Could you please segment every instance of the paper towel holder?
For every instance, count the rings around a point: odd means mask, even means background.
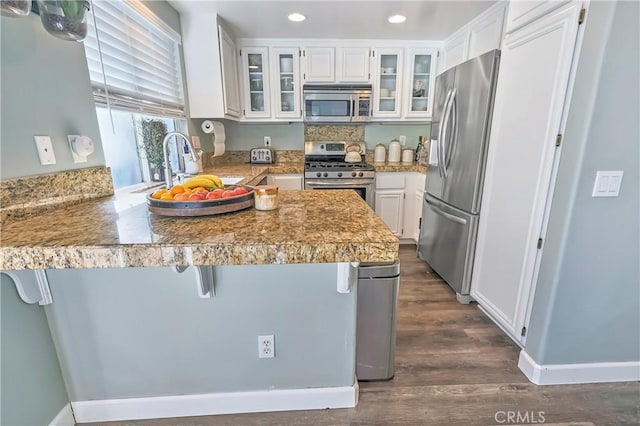
[[[204,133],[208,134],[212,134],[214,131],[214,126],[213,121],[209,120],[206,120],[202,122],[201,127]]]
[[[79,135],[68,135],[68,140],[73,159],[75,163],[80,163],[87,162],[87,157],[94,152],[94,146],[93,142],[90,137]]]

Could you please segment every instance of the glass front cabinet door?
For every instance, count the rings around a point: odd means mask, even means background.
[[[273,79],[272,81],[274,86],[273,95],[274,114],[275,118],[301,118],[301,91],[299,67],[299,60],[300,56],[299,49],[295,48],[272,48]]]
[[[399,118],[401,115],[401,78],[403,71],[403,62],[402,49],[376,49],[374,52],[375,63],[374,76],[374,86],[373,95],[374,99],[373,112],[374,117],[380,117]]]
[[[435,60],[437,51],[434,49],[409,49],[407,62],[409,68],[406,75],[408,79],[406,83],[405,94],[405,99],[406,117],[430,117],[432,113],[432,103],[433,85],[435,77]]]
[[[268,58],[268,48],[243,47],[241,50],[241,57],[243,73],[242,81],[243,97],[244,104],[243,108],[245,117],[250,118],[255,117],[266,118],[271,117],[269,91]]]

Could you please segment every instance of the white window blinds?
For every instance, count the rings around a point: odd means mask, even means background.
[[[94,27],[93,16],[88,18],[88,34],[84,42],[85,50],[96,104],[103,106],[107,104],[107,95],[104,84],[108,90],[109,104],[113,108],[164,116],[184,117],[184,100],[179,51],[179,34],[155,24],[136,9],[145,7],[143,6],[132,7],[136,2],[105,0],[94,0],[92,4],[96,22]]]

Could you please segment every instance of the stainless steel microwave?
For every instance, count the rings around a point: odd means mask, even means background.
[[[303,88],[303,121],[308,122],[325,123],[332,122],[351,123],[368,121],[371,117],[371,95],[372,89],[371,85],[305,85]]]

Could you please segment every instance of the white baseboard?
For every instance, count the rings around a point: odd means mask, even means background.
[[[307,410],[331,408],[347,408],[356,407],[358,400],[358,385],[356,381],[353,386],[338,387],[253,391],[153,397],[71,402],[76,421],[80,423],[135,420],[161,418],[261,412]]]
[[[48,425],[51,426],[75,426],[76,422],[70,403],[67,403]]]
[[[540,385],[575,384],[617,382],[640,381],[640,361],[624,362],[613,362],[570,364],[538,365],[524,349],[520,353],[518,364],[519,368],[532,383]]]

